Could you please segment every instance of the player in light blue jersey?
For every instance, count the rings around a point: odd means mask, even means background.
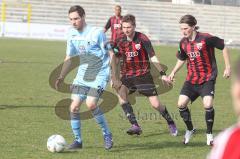
[[[85,21],[85,13],[84,9],[80,6],[72,6],[69,10],[69,18],[71,23],[73,27],[69,31],[67,42],[67,46],[66,55],[62,69],[60,75],[55,84],[56,87],[58,88],[60,84],[64,79],[67,73],[71,66],[72,59],[76,57],[80,57],[80,65],[76,76],[73,82],[72,95],[71,97],[72,101],[70,107],[71,125],[75,139],[73,143],[69,145],[69,149],[77,149],[82,148],[81,126],[80,119],[80,105],[86,100],[87,107],[91,110],[94,117],[96,121],[100,126],[102,130],[104,139],[105,149],[111,149],[113,145],[112,135],[102,112],[97,104],[99,99],[109,80],[110,74],[110,59],[114,62],[114,57],[110,45],[108,46],[105,34],[98,28],[87,25]],[[115,85],[116,83],[113,75],[113,81]]]

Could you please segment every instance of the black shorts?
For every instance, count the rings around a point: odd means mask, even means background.
[[[152,74],[151,76],[150,72],[140,76],[129,77],[123,76],[121,79],[122,84],[126,86],[129,90],[129,94],[134,93],[136,91],[137,91],[141,94],[148,97],[153,96],[159,95],[158,94],[155,85],[153,81]]]
[[[191,100],[192,102],[195,101],[200,95],[203,99],[204,96],[210,96],[214,97],[215,89],[215,80],[211,80],[206,82],[205,82],[201,84],[191,84],[190,82],[186,81],[185,82],[180,93],[180,95],[184,95],[188,96]]]

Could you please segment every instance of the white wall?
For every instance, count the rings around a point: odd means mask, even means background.
[[[175,4],[194,4],[194,1],[192,0],[172,0],[172,3]]]
[[[0,36],[9,37],[25,38],[42,39],[60,40],[64,40],[66,39],[66,35],[69,28],[69,25],[64,25],[44,24],[30,24],[24,23],[8,22],[4,22],[6,23],[1,23],[1,27],[0,30],[1,34]]]

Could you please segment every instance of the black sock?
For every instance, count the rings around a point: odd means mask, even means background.
[[[133,109],[130,103],[124,103],[123,105],[122,103],[122,108],[125,113],[125,114],[127,117],[130,123],[135,125],[139,126],[134,113],[133,114]]]
[[[191,115],[189,110],[188,107],[183,107],[185,108],[179,108],[180,115],[183,119],[183,121],[184,121],[186,125],[188,130],[193,130],[193,125],[191,119]]]
[[[208,134],[212,134],[212,129],[214,121],[214,118],[215,112],[213,107],[209,107],[211,108],[205,108],[205,117],[207,128],[207,129],[206,133]]]
[[[167,110],[166,106],[164,110],[165,111],[160,111],[159,109],[160,114],[164,117],[162,118],[165,118],[169,126],[169,124],[174,124],[174,122]]]

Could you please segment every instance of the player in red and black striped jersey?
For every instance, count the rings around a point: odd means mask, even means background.
[[[131,105],[128,100],[128,94],[137,91],[148,98],[153,108],[160,112],[160,113],[166,120],[168,124],[171,135],[176,136],[177,134],[177,129],[175,124],[173,120],[169,114],[165,106],[160,103],[153,79],[150,73],[150,62],[151,60],[162,76],[162,80],[166,81],[168,83],[172,83],[167,77],[155,54],[154,50],[148,37],[142,33],[135,31],[136,24],[135,21],[135,17],[129,14],[124,16],[122,22],[122,27],[124,35],[119,41],[117,45],[119,52],[116,56],[121,60],[121,80],[122,84],[120,88],[116,88],[118,95],[120,103],[122,107],[132,126],[127,132],[129,135],[137,134],[139,135],[142,131],[139,125],[133,112],[133,109]]]
[[[184,15],[180,20],[180,28],[183,35],[184,36],[180,42],[179,47],[177,54],[178,61],[177,61],[176,65],[169,76],[170,80],[173,80],[175,75],[180,68],[184,65],[185,61],[187,61],[187,71],[188,69],[187,77],[180,94],[178,102],[178,105],[181,117],[182,117],[187,127],[186,133],[184,139],[184,144],[187,144],[195,130],[192,124],[190,112],[187,106],[190,100],[193,101],[201,95],[203,101],[203,105],[205,109],[205,117],[207,128],[207,145],[211,145],[213,140],[212,129],[214,121],[214,115],[213,100],[215,88],[215,83],[217,76],[218,71],[215,56],[215,48],[222,50],[225,63],[224,77],[229,78],[231,73],[228,50],[224,44],[224,40],[206,33],[201,33],[196,30],[200,27],[196,26],[197,22],[194,16],[190,15]]]
[[[104,28],[104,32],[107,32],[108,29],[111,28],[111,42],[114,46],[116,44],[116,40],[122,35],[121,22],[122,24],[121,6],[120,5],[116,5],[115,8],[115,15],[109,18]]]
[[[238,122],[234,125],[220,133],[215,139],[214,137],[214,142],[213,147],[207,159],[239,159],[240,157],[240,117],[239,119],[240,115],[240,59],[239,59],[236,66],[236,78],[234,78],[232,85],[232,97],[234,105],[235,112],[238,117]]]

